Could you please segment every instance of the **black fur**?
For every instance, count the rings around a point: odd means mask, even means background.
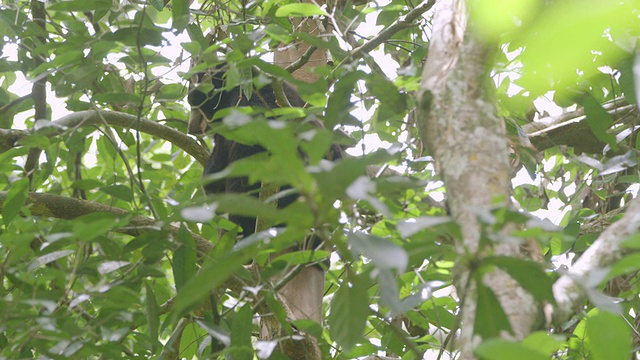
[[[253,94],[249,100],[243,95],[238,87],[228,91],[224,90],[226,65],[222,64],[212,70],[207,74],[203,74],[199,76],[202,82],[210,80],[213,88],[206,94],[197,87],[190,92],[188,98],[193,112],[198,112],[208,120],[214,119],[217,111],[226,108],[241,106],[260,107],[270,109],[278,106],[272,86],[268,85],[258,91],[254,90]],[[260,146],[250,146],[227,139],[219,134],[214,134],[214,148],[204,168],[203,176],[220,172],[233,162],[246,157],[266,151]],[[210,182],[205,185],[205,192],[209,194],[228,193],[250,193],[257,197],[260,184],[250,184],[246,176],[238,178],[228,178]],[[228,218],[242,228],[241,235],[247,236],[255,232],[256,222],[255,218],[239,216],[231,214]],[[303,107],[305,103],[291,86],[285,83],[283,85],[284,92],[290,104],[296,107]],[[297,200],[297,194],[291,194],[278,199],[278,207],[285,207]],[[333,157],[340,158],[338,147],[337,153]],[[282,190],[289,188],[284,186]]]

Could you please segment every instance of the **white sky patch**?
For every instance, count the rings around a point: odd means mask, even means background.
[[[568,212],[572,210],[572,207],[565,204],[560,200],[556,198],[552,198],[547,205],[547,209],[541,209],[531,212],[531,214],[541,219],[546,219],[550,221],[555,225],[559,226],[561,221]]]

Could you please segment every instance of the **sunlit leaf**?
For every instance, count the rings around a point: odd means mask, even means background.
[[[316,15],[327,15],[326,12],[316,5],[309,3],[294,3],[280,6],[274,15],[281,17],[308,17]]]
[[[117,270],[130,264],[130,262],[124,261],[106,261],[98,265],[97,269],[100,274],[104,275],[112,272]]]
[[[546,331],[537,331],[524,338],[521,344],[526,347],[533,350],[543,353],[548,354],[552,354],[560,350],[564,346],[565,336],[557,334],[551,334]]]
[[[479,32],[483,35],[490,38],[496,38],[509,31],[512,31],[526,23],[534,16],[540,3],[534,0],[513,0],[509,1],[497,0],[483,0],[471,3],[471,15],[474,20],[474,32]],[[500,8],[500,12],[495,10]]]
[[[61,250],[59,251],[55,251],[39,257],[30,262],[28,267],[29,271],[31,271],[43,265],[45,265],[55,261],[59,259],[64,258],[76,252],[72,250]]]
[[[397,228],[401,236],[405,238],[410,237],[420,231],[424,229],[439,225],[444,223],[451,222],[451,220],[449,217],[439,216],[423,216],[415,218],[402,221],[397,224]]]
[[[370,259],[377,268],[382,269],[390,270],[394,269],[401,273],[404,272],[408,263],[408,256],[405,250],[401,247],[389,240],[359,232],[349,233],[349,241],[352,246],[354,251]]]
[[[188,221],[200,222],[201,223],[207,222],[213,220],[215,216],[215,206],[212,206],[205,204],[198,206],[194,206],[183,208],[180,213],[183,218]]]
[[[585,79],[599,72],[593,58],[598,58],[602,61],[616,61],[624,55],[624,51],[611,40],[611,35],[615,36],[614,40],[626,33],[626,29],[633,28],[637,22],[633,2],[605,2],[594,0],[573,0],[571,1],[555,2],[536,17],[536,22],[528,28],[522,43],[526,46],[522,59],[525,71],[519,83],[529,89],[535,89],[535,94],[542,93],[554,83],[575,82],[578,78],[578,74],[582,73]],[[565,14],[572,14],[568,18]]]
[[[48,8],[48,10],[55,11],[79,11],[77,12],[91,11],[105,9],[109,9],[113,6],[112,1],[108,0],[97,0],[91,1],[75,0],[70,1],[63,1],[51,4]]]
[[[255,346],[257,351],[257,355],[259,359],[268,359],[271,355],[275,349],[279,342],[275,341],[257,341]]]
[[[223,329],[219,326],[207,321],[197,320],[196,319],[196,323],[209,334],[226,346],[229,346],[231,343],[230,335],[228,331]]]
[[[587,318],[586,325],[587,344],[591,352],[591,358],[595,360],[624,360],[629,359],[631,352],[631,345],[632,343],[630,325],[624,320],[622,316],[613,314],[608,312],[594,312]]]
[[[475,349],[475,354],[481,356],[482,359],[493,360],[511,359],[528,360],[548,360],[551,354],[545,354],[517,343],[499,339],[491,339],[484,342]]]

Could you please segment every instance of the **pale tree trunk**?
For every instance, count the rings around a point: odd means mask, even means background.
[[[507,140],[502,120],[497,116],[493,96],[495,88],[489,76],[490,65],[488,60],[496,44],[486,44],[468,29],[466,3],[462,0],[437,1],[428,57],[424,69],[419,97],[418,123],[421,136],[436,161],[447,190],[447,199],[452,215],[461,226],[463,239],[455,244],[460,258],[468,261],[461,261],[455,283],[462,303],[461,316],[461,359],[474,359],[473,350],[480,340],[473,329],[476,312],[477,285],[469,275],[469,259],[478,259],[488,254],[519,257],[521,253],[519,244],[503,240],[498,240],[487,245],[480,246],[481,226],[477,219],[478,214],[495,206],[508,206],[511,187],[509,173],[509,156]],[[521,339],[529,333],[538,322],[539,312],[533,297],[506,273],[497,270],[483,276],[483,284],[493,290],[511,325],[514,334],[504,338]]]

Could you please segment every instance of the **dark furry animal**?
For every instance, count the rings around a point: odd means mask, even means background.
[[[252,96],[248,99],[241,92],[239,87],[229,90],[225,90],[226,62],[205,74],[198,75],[201,84],[210,81],[212,87],[204,87],[209,90],[207,94],[195,87],[188,95],[188,101],[192,108],[192,117],[189,123],[189,133],[202,133],[206,128],[206,124],[215,117],[217,111],[227,108],[241,106],[261,107],[269,110],[278,106],[272,85],[265,86],[258,91],[254,90]],[[260,146],[242,144],[228,139],[217,133],[213,136],[214,148],[204,168],[203,176],[220,172],[236,160],[266,151]],[[205,185],[205,192],[209,194],[228,193],[250,193],[257,196],[261,184],[250,184],[246,177],[236,177],[210,182]],[[256,218],[230,214],[229,219],[240,226],[242,230],[239,234],[245,236],[254,234],[256,226]],[[284,82],[283,86],[284,92],[290,104],[295,107],[302,107],[306,104],[299,96],[294,88]],[[278,199],[278,207],[285,207],[297,200],[297,194],[291,194]],[[340,158],[340,148],[336,146],[332,151],[332,158]],[[286,186],[281,189],[291,188]]]

